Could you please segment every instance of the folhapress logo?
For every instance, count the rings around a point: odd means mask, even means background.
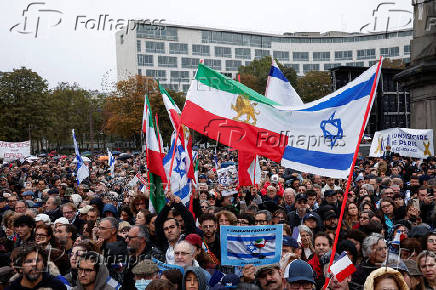
[[[412,18],[413,14],[411,11],[397,8],[395,2],[380,2],[377,6],[372,12],[372,20],[364,25],[360,28],[360,32],[364,33],[368,33],[384,31],[388,32],[389,31],[403,29],[408,27],[412,22]]]
[[[53,9],[49,9],[45,8],[46,2],[31,2],[22,12],[22,18],[20,22],[12,26],[9,30],[12,32],[16,32],[22,34],[32,35],[37,39],[39,31],[43,27],[54,27],[60,25],[62,21],[62,16],[63,12]]]

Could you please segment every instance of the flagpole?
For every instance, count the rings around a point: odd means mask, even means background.
[[[371,89],[370,96],[366,109],[362,126],[359,134],[359,138],[357,144],[353,157],[353,159],[347,181],[346,189],[344,195],[341,207],[341,211],[338,222],[338,227],[336,228],[335,239],[333,246],[328,269],[328,273],[330,273],[330,268],[334,260],[334,257],[336,253],[336,248],[341,228],[343,217],[348,196],[349,190],[353,176],[354,167],[356,162],[359,150],[359,146],[362,139],[367,122],[371,107],[371,106],[375,92],[377,82],[378,78],[378,74],[380,73],[380,69],[382,61],[382,57],[381,57],[377,68],[376,73],[373,84]],[[326,289],[327,285],[328,285],[331,278],[327,277],[324,284],[323,289]]]
[[[158,138],[159,151],[162,157],[161,145],[160,138],[160,132],[158,124],[158,116],[156,112],[155,117],[155,119],[157,131],[158,132],[158,136],[157,140]]]

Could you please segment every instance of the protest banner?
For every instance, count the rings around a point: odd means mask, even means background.
[[[260,265],[269,264],[273,264],[279,262],[281,256],[283,235],[283,225],[266,225],[264,226],[221,226],[220,229],[221,251],[221,264],[223,265],[242,266],[246,264]]]
[[[217,170],[216,169],[219,184],[223,185],[224,186],[229,186],[235,184],[237,181],[237,171],[235,166],[233,165],[232,165],[225,168],[221,168]]]
[[[393,153],[398,153],[400,156],[420,158],[424,159],[434,155],[433,148],[433,129],[420,129],[398,128],[393,128],[375,132],[373,140],[370,148],[370,152],[369,156],[376,157],[384,156],[386,153],[386,147],[389,146],[391,147],[390,151]]]
[[[28,156],[30,155],[30,145],[31,145],[30,141],[18,142],[10,142],[0,141],[0,156],[3,160],[4,161],[8,162],[19,159],[23,159]]]

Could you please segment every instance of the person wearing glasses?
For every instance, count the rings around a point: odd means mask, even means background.
[[[124,271],[123,286],[127,289],[133,289],[134,285],[134,274],[132,271],[135,266],[140,262],[146,259],[151,259],[152,256],[160,260],[164,260],[165,258],[162,252],[160,252],[157,248],[147,247],[147,240],[148,242],[146,227],[136,225],[131,227],[125,239],[127,244],[127,248],[129,253],[129,257],[128,264]]]
[[[108,269],[106,267],[102,256],[97,253],[93,252],[87,252],[82,255],[79,259],[77,270],[78,274],[78,281],[77,286],[71,289],[78,290],[92,290],[94,289],[111,290],[119,289],[120,287],[119,283],[111,277],[110,277]]]
[[[267,210],[259,210],[255,215],[255,224],[258,225],[271,225],[272,223],[272,217],[271,213]]]
[[[46,288],[60,290],[66,290],[66,286],[59,280],[48,273],[47,268],[47,262],[48,258],[46,252],[35,246],[27,246],[19,249],[19,255],[16,260],[21,271],[21,275],[11,283],[8,289],[39,289]]]

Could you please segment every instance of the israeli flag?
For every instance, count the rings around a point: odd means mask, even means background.
[[[354,153],[359,141],[359,134],[368,121],[371,108],[375,98],[377,85],[380,75],[380,63],[377,63],[345,86],[321,99],[296,107],[280,108],[289,115],[275,121],[276,127],[288,127],[284,130],[289,138],[284,150],[281,162],[282,166],[304,172],[335,178],[347,178],[352,164]]]
[[[192,180],[188,178],[187,174],[189,169],[189,158],[188,154],[185,150],[180,141],[180,138],[177,138],[177,145],[173,133],[171,145],[167,155],[163,159],[163,163],[166,174],[170,183],[172,193],[173,193],[177,196],[179,196],[182,202],[185,206],[189,207],[190,196],[191,190]],[[173,155],[173,151],[175,155],[170,179],[170,170],[171,162]]]
[[[111,177],[114,178],[114,171],[115,161],[115,157],[113,156],[111,151],[107,148],[108,156],[108,164],[110,171]]]
[[[269,75],[267,81],[267,86],[265,94],[266,97],[284,106],[297,106],[304,105],[300,97],[295,90],[291,85],[289,81],[284,75],[273,58],[272,63]]]
[[[74,144],[75,151],[77,163],[76,173],[77,181],[78,184],[82,183],[82,181],[88,177],[89,177],[89,169],[83,161],[82,157],[80,155],[78,146],[74,129],[72,129],[73,142]]]

